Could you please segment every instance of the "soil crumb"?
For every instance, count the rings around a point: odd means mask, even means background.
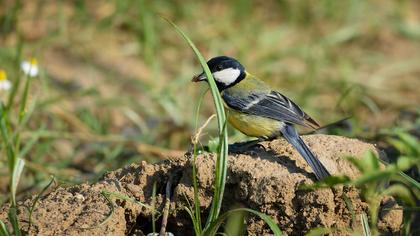
[[[99,183],[79,185],[67,188],[60,187],[42,197],[37,201],[30,220],[28,211],[34,202],[36,196],[18,203],[18,219],[24,232],[29,235],[146,235],[152,232],[152,201],[153,185],[156,184],[156,209],[161,212],[164,206],[166,184],[170,178],[172,183],[170,209],[167,230],[177,235],[194,235],[191,219],[185,210],[193,201],[192,172],[193,158],[187,154],[183,158],[169,159],[156,164],[140,163],[107,173]],[[239,207],[247,207],[264,213],[271,216],[286,235],[301,235],[317,227],[322,227],[351,230],[361,233],[361,226],[358,215],[368,211],[368,205],[360,196],[360,191],[353,187],[343,186],[317,190],[303,190],[298,186],[315,183],[316,179],[309,167],[296,151],[283,138],[271,141],[263,142],[259,146],[229,154],[228,172],[223,211]],[[377,150],[375,146],[358,140],[335,136],[319,135],[303,136],[304,140],[330,172],[334,175],[346,175],[353,179],[359,175],[357,169],[344,159],[348,156],[362,158],[366,152],[372,151],[383,157],[382,153]],[[215,159],[214,155],[207,153],[197,156],[196,167],[202,215],[204,219],[211,205],[213,176]],[[387,197],[382,200],[384,210],[380,210],[378,226],[381,234],[398,234],[402,223],[402,211],[395,209],[399,207],[393,198]],[[261,219],[249,215],[246,219],[246,235],[266,235],[272,233]],[[8,206],[4,206],[0,211],[0,218],[10,227],[7,217]],[[160,219],[155,226],[160,227]],[[336,232],[337,236],[344,232]]]

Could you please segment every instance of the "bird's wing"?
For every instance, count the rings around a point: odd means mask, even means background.
[[[222,96],[227,106],[235,110],[245,113],[270,118],[276,120],[308,127],[316,129],[320,125],[308,115],[298,106],[292,101],[285,96],[278,92],[272,91],[269,93],[251,93],[247,96],[236,96],[227,91],[222,93]]]

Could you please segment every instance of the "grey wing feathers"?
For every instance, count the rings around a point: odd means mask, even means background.
[[[227,92],[222,94],[223,99],[228,106],[236,110],[246,113],[265,117],[293,124],[303,125],[304,126],[314,128],[319,128],[319,124],[310,117],[298,106],[292,101],[285,96],[280,93],[275,91],[271,91],[270,93],[266,94],[251,93],[251,94],[243,98],[239,98]]]

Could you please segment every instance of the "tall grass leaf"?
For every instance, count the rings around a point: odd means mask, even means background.
[[[246,215],[246,212],[239,212],[241,211],[233,213],[228,217],[225,227],[225,234],[231,236],[239,236],[244,234],[244,219]]]
[[[416,205],[415,201],[408,188],[401,184],[393,184],[393,185],[389,187],[382,192],[382,194],[396,196],[407,204],[411,206],[415,206]]]
[[[393,174],[387,171],[371,171],[369,172],[364,174],[360,177],[351,182],[353,183],[352,184],[359,186],[369,183],[377,181],[384,181],[388,179],[388,178]]]
[[[371,236],[371,233],[368,220],[366,215],[367,214],[363,213],[361,215],[361,220],[363,231],[363,235],[366,236]]]
[[[152,6],[149,1],[139,0],[138,3],[138,11],[140,19],[141,25],[142,27],[139,28],[139,33],[138,37],[139,39],[139,43],[143,48],[145,61],[150,64],[156,63],[155,56],[155,50],[159,39],[156,35],[156,32],[154,24],[154,15]]]
[[[227,150],[227,141],[222,136],[227,134],[227,123],[225,122],[223,127],[222,132],[219,136],[219,145],[217,159],[216,158],[215,175],[216,179],[214,189],[215,193],[213,197],[213,202],[212,206],[210,210],[211,212],[213,209],[213,214],[210,213],[206,223],[206,227],[210,225],[211,222],[217,220],[222,204],[224,188],[225,187],[227,171],[227,153],[223,156],[224,151],[222,150]]]
[[[390,143],[398,149],[401,153],[412,156],[418,156],[420,153],[420,144],[418,140],[416,138],[409,134],[405,132],[397,132],[397,134],[398,138],[391,138],[387,140]]]
[[[336,176],[330,176],[322,180],[312,184],[303,184],[299,185],[298,189],[301,190],[313,190],[325,188],[329,188],[332,186],[338,185],[341,184],[347,184],[351,182],[351,181],[350,177],[342,175],[338,175]]]
[[[420,183],[414,179],[403,172],[399,172],[399,175],[410,183],[418,189],[420,190]]]
[[[336,109],[340,108],[342,104],[346,99],[347,97],[351,95],[351,92],[359,88],[358,87],[357,85],[351,85],[351,86],[347,88],[342,92],[341,93],[340,97],[338,98],[336,103],[335,108]]]
[[[414,220],[413,214],[408,214],[404,213],[403,216],[403,222],[401,230],[400,235],[408,236],[410,235],[414,235],[414,232],[410,232],[412,228],[413,218]]]
[[[7,106],[7,110],[10,110],[14,103],[14,100],[16,96],[19,86],[20,88],[21,77],[21,73],[19,73],[20,70],[21,56],[23,48],[23,38],[21,34],[18,34],[18,41],[16,47],[16,57],[14,58],[15,70],[17,76],[15,82],[12,87],[8,97]]]
[[[80,229],[87,230],[97,228],[105,225],[112,217],[115,211],[115,207],[113,201],[109,198],[110,196],[111,195],[107,194],[103,191],[102,190],[101,195],[104,197],[108,204],[110,208],[110,210],[108,214],[106,215],[105,219],[104,219],[99,223],[92,226],[84,227],[86,226],[81,227],[77,227]]]
[[[116,198],[124,200],[132,203],[137,204],[140,206],[147,208],[153,211],[153,207],[136,200],[136,199],[131,198],[128,196],[118,193],[106,191],[105,191],[100,192],[104,195],[116,197]],[[160,213],[156,210],[154,210],[156,213]]]
[[[3,221],[0,220],[0,236],[9,236],[11,235]]]
[[[398,170],[403,171],[404,171],[410,168],[416,164],[419,163],[420,165],[419,161],[414,158],[406,156],[399,156],[397,160],[396,167],[397,165]]]
[[[193,223],[193,226],[195,234],[196,235],[198,236],[202,234],[201,232],[202,232],[200,228],[201,226],[201,222],[197,222],[196,217],[194,215],[193,211],[187,207],[184,207],[185,211],[186,210],[190,217]]]
[[[194,225],[195,230],[196,232],[198,231],[200,235],[202,231],[201,219],[200,202],[198,194],[198,186],[196,169],[197,151],[196,144],[194,144],[194,151],[193,155],[192,172],[193,186],[194,194],[194,213],[195,214],[191,213],[193,217],[192,217]]]
[[[418,40],[420,37],[420,28],[418,25],[418,23],[414,24],[404,23],[398,23],[397,26],[398,31],[403,35],[409,38],[414,40]]]
[[[356,158],[352,157],[347,157],[346,159],[356,167],[359,171],[363,173],[364,172],[368,169],[365,168],[367,168],[365,164],[360,160]]]
[[[360,35],[361,30],[359,29],[362,28],[358,25],[354,25],[350,26],[341,28],[335,32],[332,33],[323,39],[322,42],[328,45],[332,45],[344,43],[351,40],[355,38]]]
[[[210,225],[211,222],[215,221],[218,217],[221,208],[225,185],[226,180],[227,168],[228,144],[228,140],[227,129],[224,128],[226,124],[226,118],[222,100],[221,98],[215,82],[206,62],[201,54],[194,44],[182,30],[170,20],[163,17],[161,17],[173,26],[177,33],[183,37],[184,39],[192,49],[197,57],[206,75],[213,99],[213,102],[215,106],[217,117],[219,132],[220,137],[221,135],[220,148],[216,164],[216,173],[215,180],[214,193],[212,205],[210,210],[208,219],[207,220],[206,227]]]
[[[25,144],[18,154],[18,158],[24,158],[32,149],[41,137],[43,131],[45,131],[45,124],[43,124],[40,129],[39,129],[32,134],[30,135],[30,139],[26,141],[25,140]]]
[[[334,232],[336,230],[332,228],[316,227],[318,228],[312,229],[307,233],[306,232],[305,236],[322,236],[330,234]]]
[[[369,170],[379,170],[380,168],[379,159],[376,154],[375,154],[371,151],[370,151],[366,153],[364,158],[363,160],[365,163],[369,168]]]
[[[18,119],[21,119],[18,123],[14,128],[12,136],[15,141],[16,151],[17,149],[16,153],[21,148],[20,143],[20,136],[25,127],[29,121],[37,106],[36,104],[37,100],[37,97],[34,97],[31,106],[27,106],[26,104],[24,109],[21,113],[22,117]],[[39,130],[43,127],[45,127],[45,124],[42,124],[39,128]],[[27,97],[23,99],[27,100],[29,98]]]
[[[25,80],[25,85],[22,97],[20,104],[19,110],[18,123],[19,124],[21,123],[25,115],[26,108],[28,97],[29,87],[31,79],[27,76],[26,76],[27,77]]]
[[[11,139],[9,134],[8,123],[8,117],[7,110],[4,106],[2,102],[0,100],[0,131],[3,143],[3,147],[4,147],[6,151],[8,167],[10,172],[12,172],[14,168],[15,164],[15,153],[13,144],[11,143]]]
[[[15,206],[11,206],[9,210],[8,215],[9,220],[12,225],[13,231],[13,235],[17,236],[21,236],[22,235],[20,230],[18,221],[17,216],[17,208]]]
[[[349,197],[348,198],[347,194],[343,193],[342,196],[348,210],[351,214],[351,226],[355,225],[356,223],[356,215],[353,204]]]
[[[420,145],[420,143],[418,139],[414,136],[409,133],[405,132],[402,132],[398,134],[399,138],[402,140],[408,145],[414,149],[418,151],[420,151],[419,143]]]
[[[281,230],[271,217],[263,213],[247,208],[239,208],[237,209],[231,210],[221,215],[216,221],[209,225],[210,226],[204,230],[203,235],[206,236],[211,236],[216,235],[217,231],[220,227],[223,222],[232,214],[238,212],[248,212],[253,214],[257,216],[263,220],[270,228],[274,234],[276,236],[281,236],[282,234]]]
[[[55,177],[53,176],[51,176],[51,180],[50,181],[41,191],[35,198],[32,202],[32,204],[30,208],[28,209],[29,215],[28,219],[29,223],[29,227],[31,227],[32,223],[32,214],[39,200],[44,194],[47,190],[55,181]]]
[[[398,172],[398,173],[401,178],[406,181],[413,186],[420,190],[420,184],[419,182],[408,175],[401,171]],[[384,161],[380,161],[386,166],[389,166],[390,164]]]
[[[16,193],[19,181],[24,168],[25,162],[23,159],[19,158],[18,158],[16,162],[16,164],[12,174],[11,185],[11,193],[12,203],[15,207],[16,205]]]
[[[193,186],[194,194],[194,215],[191,211],[191,215],[196,235],[201,235],[202,231],[201,215],[200,204],[198,193],[198,186],[196,169],[197,151],[197,142],[194,142],[193,156],[192,173]],[[196,111],[195,124],[195,133],[197,133],[198,127],[199,112],[201,107],[202,102],[207,91],[207,88],[201,95],[199,99]]]
[[[0,23],[2,33],[9,33],[16,28],[16,23],[18,16],[19,11],[22,9],[21,4],[21,0],[17,0],[9,3],[14,3],[14,4],[9,6],[5,11],[2,11],[2,18],[1,25]],[[9,4],[6,4],[1,7],[4,7],[8,5]]]

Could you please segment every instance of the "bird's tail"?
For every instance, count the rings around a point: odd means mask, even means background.
[[[293,126],[289,124],[285,124],[280,131],[288,142],[294,146],[294,147],[300,154],[310,166],[314,172],[318,180],[320,180],[326,177],[330,176],[330,174],[326,168],[324,166],[304,142],[299,135],[296,130]]]

